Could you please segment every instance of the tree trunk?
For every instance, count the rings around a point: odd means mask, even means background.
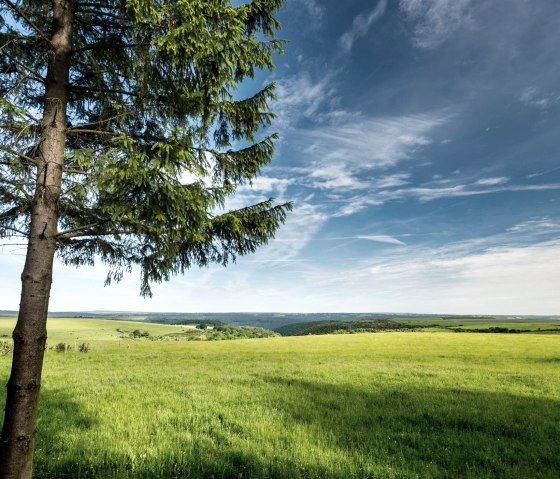
[[[4,421],[0,441],[0,478],[30,479],[32,474],[32,465],[42,367],[46,340],[46,325],[56,241],[58,214],[58,201],[60,194],[65,142],[66,110],[71,49],[74,0],[53,0],[53,17],[48,69],[45,84],[45,95],[42,124],[42,136],[37,155],[37,173],[26,260],[22,275],[22,290],[18,320],[13,334],[14,348],[11,374],[7,387],[7,398]]]

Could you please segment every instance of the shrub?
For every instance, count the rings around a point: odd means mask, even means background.
[[[13,348],[13,346],[11,342],[7,341],[0,341],[0,352],[2,356],[5,356],[11,353]]]
[[[83,353],[88,353],[90,348],[90,347],[89,343],[82,343],[79,347],[79,351]]]
[[[68,346],[63,342],[59,342],[55,347],[55,351],[58,352],[65,352],[70,349],[70,348],[69,344]]]
[[[149,337],[150,335],[151,334],[147,331],[142,331],[138,329],[136,329],[131,333],[131,337],[136,338]]]

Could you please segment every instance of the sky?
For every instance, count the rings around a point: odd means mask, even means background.
[[[155,287],[152,300],[139,297],[139,273],[135,271],[118,284],[103,288],[107,269],[102,265],[72,269],[56,263],[50,311],[103,310],[201,312],[255,311],[296,312],[394,312],[484,314],[560,314],[560,54],[560,3],[556,0],[288,0],[279,17],[283,25],[280,36],[289,41],[274,73],[261,73],[254,81],[241,87],[240,95],[248,94],[271,80],[277,83],[277,99],[271,108],[279,115],[273,127],[281,136],[274,159],[250,188],[243,186],[229,204],[233,208],[269,198],[294,202],[294,210],[274,240],[253,255],[242,257],[233,266],[196,269]],[[24,249],[12,246],[0,249],[0,309],[17,309]]]

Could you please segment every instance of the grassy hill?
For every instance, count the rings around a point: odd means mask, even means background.
[[[122,339],[116,329],[138,328],[138,323],[71,319],[49,321],[49,341],[90,341],[89,353],[46,351],[36,454],[35,478],[348,478],[556,478],[560,467],[560,336],[553,334],[506,335],[441,332],[388,332],[207,342],[197,341],[159,341]],[[153,334],[186,332],[187,326],[144,325]],[[0,383],[7,381],[10,354],[0,357]],[[10,325],[1,320],[1,331],[8,331]]]
[[[144,322],[86,318],[49,318],[47,348],[53,349],[60,341],[75,349],[84,342],[103,347],[116,343],[125,345],[131,340],[170,341],[187,340],[211,340],[261,338],[276,336],[277,334],[272,331],[257,327],[222,325],[214,325],[210,323],[198,323],[182,325],[172,325]],[[16,322],[14,317],[0,317],[0,340],[6,340],[10,338]]]

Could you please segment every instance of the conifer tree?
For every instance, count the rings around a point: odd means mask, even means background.
[[[236,91],[241,82],[261,70],[273,69],[273,54],[282,50],[282,42],[274,37],[279,26],[274,16],[283,0],[256,0],[232,4],[231,0],[53,0],[45,3],[32,0],[0,0],[0,238],[23,237],[28,245],[23,273],[20,311],[13,335],[14,353],[1,439],[0,478],[30,478],[41,376],[46,337],[46,323],[54,257],[58,256],[66,265],[91,265],[98,261],[108,265],[107,283],[118,281],[135,266],[141,271],[141,295],[151,296],[150,283],[163,281],[192,267],[217,263],[225,265],[268,241],[283,222],[291,204],[276,204],[271,200],[228,212],[224,203],[240,184],[249,183],[273,154],[275,135],[266,133],[273,116],[267,106],[273,98],[274,84],[269,84],[249,98],[238,98]]]

